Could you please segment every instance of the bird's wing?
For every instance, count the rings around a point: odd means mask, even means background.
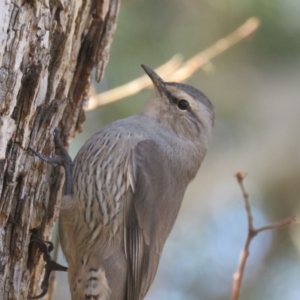
[[[171,174],[174,170],[166,153],[159,148],[156,143],[150,140],[140,142],[132,149],[129,164],[129,175],[132,188],[132,192],[128,198],[126,207],[127,211],[127,215],[125,227],[125,249],[129,264],[129,268],[127,292],[127,300],[139,300],[143,299],[154,279],[157,269],[161,253],[166,239],[175,221],[184,193],[185,187],[176,189],[178,193],[174,192],[172,185],[176,184],[176,174]]]

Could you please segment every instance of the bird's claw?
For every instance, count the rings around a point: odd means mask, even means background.
[[[52,164],[57,164],[63,166],[65,170],[65,195],[70,195],[71,193],[72,188],[71,184],[72,178],[72,171],[73,165],[72,160],[64,146],[62,141],[60,135],[61,132],[59,128],[55,128],[54,131],[54,140],[55,148],[57,156],[55,157],[50,157],[42,155],[35,150],[30,146],[27,148],[30,150],[41,159],[46,162]]]
[[[41,285],[42,293],[36,296],[28,297],[28,299],[39,299],[46,295],[48,290],[49,284],[49,279],[52,271],[67,271],[67,267],[65,267],[57,263],[51,258],[50,253],[54,248],[52,242],[44,241],[35,233],[33,233],[31,237],[31,243],[37,243],[40,249],[43,254],[44,260],[46,262],[45,269],[45,274]]]

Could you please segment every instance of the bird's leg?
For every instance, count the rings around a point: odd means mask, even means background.
[[[36,152],[33,148],[29,147],[29,148],[33,153],[46,162],[52,164],[58,164],[64,167],[65,171],[65,181],[66,179],[65,188],[65,195],[70,195],[72,188],[72,166],[73,168],[72,160],[63,145],[63,143],[60,137],[60,131],[57,127],[54,131],[54,140],[56,152],[58,156],[53,158],[41,155],[40,153]],[[37,296],[30,297],[27,299],[39,299],[46,295],[48,290],[49,285],[49,281],[50,275],[52,271],[67,271],[67,267],[65,267],[57,263],[51,258],[50,253],[54,248],[52,243],[47,241],[43,241],[36,233],[32,233],[31,240],[30,242],[33,243],[33,242],[37,243],[40,249],[43,254],[44,261],[46,262],[45,269],[45,274],[41,285],[42,293]]]

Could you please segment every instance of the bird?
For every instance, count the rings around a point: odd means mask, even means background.
[[[152,82],[156,92],[140,113],[114,122],[101,129],[88,140],[79,151],[73,162],[72,193],[62,199],[59,221],[59,232],[62,249],[68,264],[68,278],[72,300],[143,300],[155,278],[163,248],[177,217],[187,186],[195,177],[206,154],[211,140],[215,119],[214,107],[208,98],[200,91],[194,87],[183,83],[166,82],[153,70],[145,65],[141,65]]]

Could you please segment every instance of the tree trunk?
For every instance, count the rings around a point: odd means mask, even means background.
[[[61,167],[46,164],[28,150],[29,145],[43,155],[54,156],[53,131],[56,126],[62,130],[62,138],[66,146],[84,121],[84,107],[87,103],[92,68],[96,67],[97,80],[101,79],[108,60],[108,55],[113,34],[115,30],[119,4],[119,0],[6,0],[2,0],[0,6],[0,174],[0,300],[23,299],[40,293],[40,282],[42,277],[44,264],[40,253],[35,245],[29,245],[31,232],[34,228],[44,240],[50,240],[52,230],[58,215],[59,200],[62,190],[64,173]]]

